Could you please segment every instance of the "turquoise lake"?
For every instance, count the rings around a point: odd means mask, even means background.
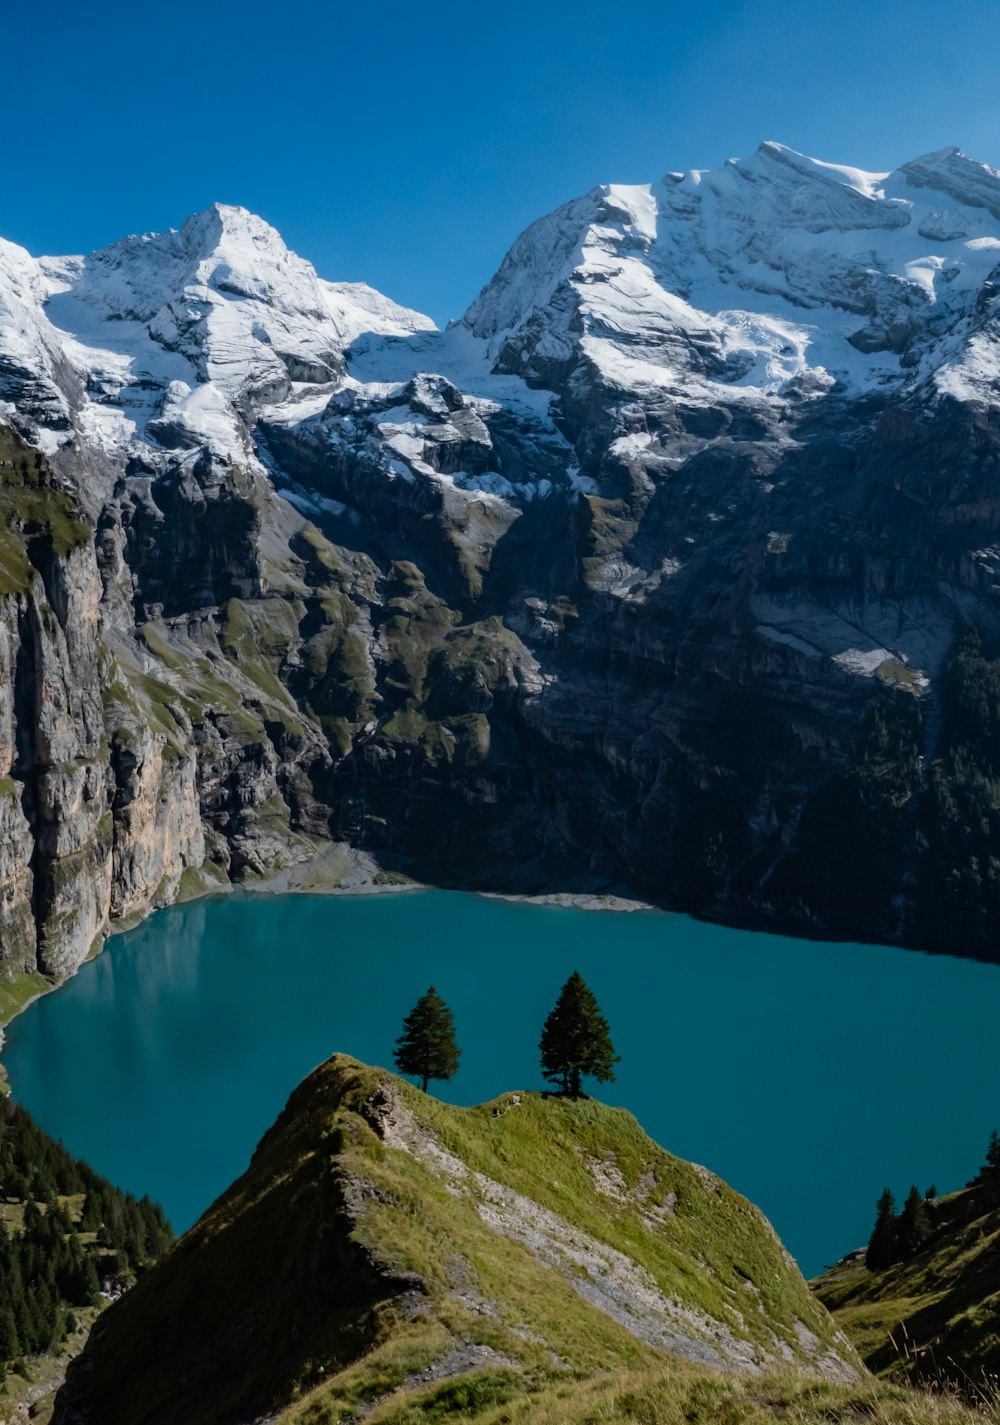
[[[878,1194],[888,1183],[900,1198],[912,1183],[954,1189],[973,1175],[1000,1116],[1000,967],[873,946],[815,942],[733,929],[662,913],[611,914],[506,903],[450,891],[362,897],[225,896],[170,908],[119,938],[59,991],[38,1001],[11,1025],[3,1055],[16,1095],[46,1128],[118,1185],[160,1198],[178,1231],[186,1228],[246,1165],[256,1143],[303,1075],[335,1050],[389,1065],[401,1018],[433,983],[454,1009],[463,1056],[458,1077],[431,1089],[455,1104],[474,1103],[513,1089],[542,1087],[536,1051],[540,1027],[567,975],[578,968],[598,996],[621,1058],[616,1082],[598,1091],[606,1101],[632,1109],[648,1132],[673,1152],[711,1167],[762,1207],[808,1276],[868,1238]]]

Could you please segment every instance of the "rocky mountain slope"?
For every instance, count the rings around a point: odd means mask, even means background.
[[[1000,631],[995,593],[1000,175],[950,149],[881,175],[819,162],[766,143],[751,158],[637,187],[604,186],[531,226],[463,318],[444,331],[362,285],[327,283],[251,213],[217,205],[168,233],[131,237],[84,258],[38,259],[0,242],[0,421],[4,422],[0,611],[0,943],[5,974],[70,971],[115,922],[205,886],[271,874],[333,838],[410,860],[427,879],[525,890],[618,882],[668,905],[992,956],[1000,927],[1000,871],[994,835],[1000,798]]]
[[[913,1257],[880,1271],[869,1271],[860,1256],[853,1256],[831,1268],[813,1284],[818,1295],[873,1370],[913,1380],[952,1380],[958,1389],[990,1393],[1000,1365],[1000,1210],[997,1189],[980,1184],[929,1202],[930,1237]]]
[[[380,1414],[403,1398],[415,1406],[445,1396],[496,1403],[603,1372],[664,1366],[669,1357],[746,1377],[793,1367],[813,1379],[861,1385],[861,1368],[759,1212],[707,1171],[673,1158],[648,1139],[629,1114],[585,1100],[574,1102],[536,1094],[510,1094],[476,1109],[456,1109],[428,1098],[393,1076],[337,1055],[305,1081],[259,1146],[247,1172],[160,1263],[103,1316],[59,1399],[55,1420],[234,1422],[262,1418],[316,1422]]]

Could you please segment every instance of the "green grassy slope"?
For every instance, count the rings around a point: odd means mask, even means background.
[[[813,1284],[818,1298],[829,1308],[873,1371],[920,1379],[948,1378],[975,1391],[986,1378],[1000,1374],[1000,1213],[995,1196],[973,1187],[939,1199],[933,1204],[933,1236],[914,1258],[880,1272],[869,1272],[861,1260],[848,1260],[833,1267]]]
[[[906,1422],[970,1421],[963,1407],[877,1386],[867,1377],[758,1211],[706,1171],[672,1157],[648,1139],[629,1113],[595,1104],[521,1093],[471,1110],[445,1106],[385,1072],[337,1055],[305,1081],[259,1146],[249,1169],[154,1270],[108,1312],[60,1397],[55,1421],[115,1421],[117,1425],[222,1425],[266,1417],[297,1425],[325,1425],[360,1418],[409,1425],[417,1419],[727,1421],[866,1419]]]

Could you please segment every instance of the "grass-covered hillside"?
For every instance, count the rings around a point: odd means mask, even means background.
[[[836,1265],[814,1283],[816,1292],[873,1370],[912,1379],[950,1380],[975,1398],[1000,1371],[1000,1184],[983,1182],[926,1204],[926,1239],[916,1253],[881,1270],[868,1270],[863,1257],[854,1257]]]
[[[868,1376],[756,1208],[703,1169],[676,1159],[652,1142],[628,1113],[591,1101],[515,1093],[471,1110],[445,1106],[388,1073],[337,1055],[304,1081],[254,1154],[249,1170],[147,1276],[105,1315],[59,1397],[54,1420],[125,1425],[230,1425],[265,1418],[293,1425],[324,1425],[358,1419],[403,1425],[429,1420],[538,1421],[803,1421],[871,1419],[913,1424],[972,1420],[962,1406],[875,1384]]]
[[[37,1399],[64,1359],[82,1344],[81,1333],[111,1296],[127,1286],[173,1239],[159,1205],[120,1191],[40,1130],[28,1113],[0,1095],[0,1422],[27,1396]]]

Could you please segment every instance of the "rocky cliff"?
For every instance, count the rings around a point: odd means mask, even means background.
[[[529,890],[618,882],[666,905],[991,956],[1000,930],[1000,624],[995,593],[1000,359],[994,306],[1000,247],[1000,175],[950,149],[881,175],[823,163],[767,143],[752,158],[642,186],[599,188],[528,229],[463,319],[443,331],[362,285],[328,283],[245,210],[215,206],[170,232],[129,238],[84,258],[38,259],[0,242],[0,420],[4,421],[0,624],[0,909],[3,972],[70,970],[113,923],[205,886],[267,875],[336,838],[404,859],[428,880]]]

